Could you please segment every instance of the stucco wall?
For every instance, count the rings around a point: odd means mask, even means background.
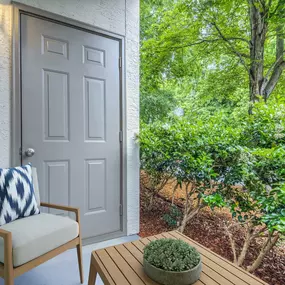
[[[138,148],[134,140],[135,136],[139,129],[139,0],[18,0],[17,2],[57,14],[73,19],[125,36],[126,74],[126,99],[127,121],[127,226],[127,230],[128,234],[134,234],[138,232],[139,228],[139,157]],[[6,167],[11,165],[11,134],[12,86],[12,8],[11,1],[7,0],[0,0],[0,167]]]

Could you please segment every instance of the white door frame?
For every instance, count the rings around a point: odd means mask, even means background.
[[[123,135],[121,147],[121,188],[121,203],[123,206],[121,220],[121,230],[118,232],[105,235],[98,238],[93,238],[85,240],[86,244],[95,242],[101,240],[113,238],[126,235],[127,233],[127,187],[126,183],[127,179],[127,166],[126,153],[127,149],[126,145],[127,141],[126,130],[126,103],[125,80],[125,37],[121,35],[107,31],[81,22],[32,7],[17,3],[13,5],[13,44],[12,48],[13,52],[12,67],[12,136],[12,164],[13,166],[21,164],[20,154],[22,143],[22,128],[21,105],[21,61],[20,18],[21,14],[25,14],[43,19],[87,32],[110,38],[119,42],[120,48],[120,62],[117,63],[121,65],[120,74],[120,105],[121,123],[120,127]]]

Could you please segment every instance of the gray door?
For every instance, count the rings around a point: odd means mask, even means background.
[[[119,66],[120,46],[119,41],[106,37],[27,15],[21,15],[21,55],[22,97],[22,147],[23,151],[31,148],[35,150],[34,156],[28,157],[29,153],[22,155],[22,163],[31,162],[38,170],[41,197],[41,201],[79,207],[81,211],[82,232],[84,239],[117,231],[121,229],[120,218],[120,171],[121,149],[119,136],[120,132],[120,70]]]

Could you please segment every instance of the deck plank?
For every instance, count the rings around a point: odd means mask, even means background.
[[[213,279],[207,275],[206,275],[204,271],[203,271],[200,276],[200,279],[199,280],[205,284],[208,285],[220,285],[220,283],[218,283]]]
[[[96,252],[100,259],[103,264],[108,271],[109,275],[111,275],[116,284],[125,285],[130,285],[130,284],[118,267],[111,258],[108,254],[105,249],[101,249],[103,250],[97,250]]]
[[[93,252],[93,256],[94,260],[92,263],[93,267],[94,265],[98,274],[99,274],[104,283],[105,284],[116,285],[113,280],[111,276],[108,272],[104,265],[101,261],[98,255],[97,256],[97,252]],[[95,265],[94,264],[95,262]]]
[[[141,263],[137,260],[133,254],[133,252],[128,250],[124,245],[119,245],[114,247],[116,248],[116,249],[137,274],[144,282],[147,285],[158,285],[158,283],[157,283],[152,280],[145,274]]]
[[[147,239],[151,241],[153,241],[157,239],[153,236],[147,237]]]
[[[143,244],[143,247],[151,242],[149,241],[151,240],[146,239],[143,239],[139,241]],[[143,251],[143,248],[142,249]]]
[[[236,284],[227,279],[223,276],[218,273],[204,263],[203,264],[203,271],[209,276],[215,280],[219,284],[227,285],[231,285]]]
[[[150,241],[146,239],[142,239],[144,240],[139,240],[132,242],[136,247],[142,251],[143,251],[144,248],[146,244],[148,244]]]
[[[145,283],[143,281],[126,261],[115,248],[116,247],[110,247],[106,249],[106,251],[117,266],[128,281],[131,284],[145,285]]]
[[[132,254],[141,264],[142,266],[143,262],[143,257],[140,250],[132,243],[126,243],[128,244],[124,244],[124,245]]]

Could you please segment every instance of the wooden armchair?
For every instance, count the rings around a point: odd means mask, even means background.
[[[14,278],[30,270],[69,249],[76,247],[78,260],[80,280],[83,284],[82,247],[80,229],[80,214],[79,209],[67,206],[63,206],[41,202],[39,206],[67,211],[75,213],[76,219],[75,221],[67,217],[58,216],[44,213],[17,220],[0,227],[0,277],[4,278],[6,285],[14,285]],[[35,186],[35,192],[38,192],[37,183],[37,176],[34,169],[33,177]],[[37,194],[39,198],[39,193],[35,193]]]

